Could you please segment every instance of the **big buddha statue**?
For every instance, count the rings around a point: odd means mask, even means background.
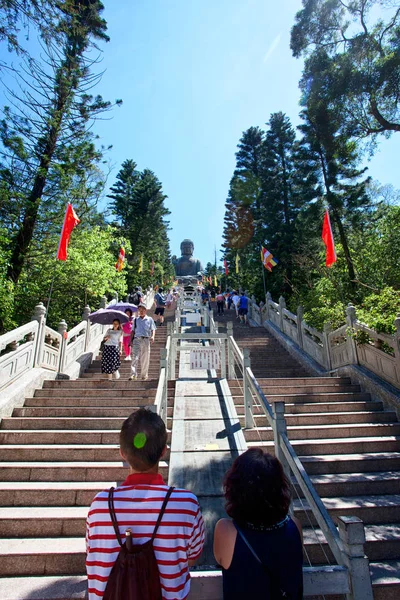
[[[196,277],[198,273],[202,271],[202,266],[201,262],[197,259],[193,257],[194,247],[194,243],[188,239],[184,239],[180,246],[181,253],[181,257],[173,261],[177,277],[185,277],[189,276]]]

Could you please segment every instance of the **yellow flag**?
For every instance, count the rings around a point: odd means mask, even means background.
[[[216,275],[214,277],[214,286],[217,287],[218,287],[218,283]]]
[[[140,260],[138,269],[138,273],[142,273],[143,271],[143,255],[142,253]]]
[[[238,253],[236,255],[236,273],[239,273],[239,265],[240,259]]]

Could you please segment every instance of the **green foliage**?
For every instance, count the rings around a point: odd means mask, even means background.
[[[126,254],[128,265],[128,284],[131,291],[135,285],[147,286],[152,283],[172,282],[174,278],[174,271],[171,260],[168,236],[168,223],[165,219],[170,213],[165,204],[166,195],[162,192],[162,185],[153,172],[146,168],[143,172],[138,171],[136,163],[132,160],[125,160],[117,176],[117,181],[110,189],[109,198],[113,201],[109,204],[112,212],[117,219],[116,226],[122,241],[128,240],[131,248]],[[139,274],[139,266],[143,256],[143,271]],[[151,272],[154,260],[154,273]]]
[[[88,229],[78,226],[73,232],[68,250],[68,259],[64,262],[55,260],[59,236],[51,236],[44,248],[37,249],[37,254],[30,260],[29,269],[24,270],[15,296],[15,310],[16,320],[21,324],[26,322],[30,317],[36,304],[40,301],[47,305],[52,278],[55,270],[54,282],[47,323],[53,328],[57,328],[59,322],[64,318],[70,328],[80,322],[84,307],[87,303],[93,311],[99,308],[100,300],[103,295],[109,296],[116,291],[122,299],[127,293],[126,275],[123,271],[119,273],[114,269],[118,252],[116,230],[110,226],[103,228],[96,226]]]
[[[347,4],[339,0],[303,0],[303,9],[296,14],[296,21],[291,34],[291,48],[295,57],[306,56],[303,78],[303,92],[308,93],[317,93],[329,108],[340,111],[341,119],[341,128],[351,136],[365,136],[396,131],[400,131],[400,111],[399,107],[400,87],[399,71],[400,65],[399,45],[400,41],[400,12],[396,4],[385,0],[354,0]],[[381,18],[373,22],[375,7],[381,7],[385,9],[386,22]]]
[[[392,334],[396,332],[394,321],[400,310],[400,291],[396,290],[391,287],[386,287],[378,294],[372,294],[365,297],[360,307],[357,308],[357,319],[375,330],[379,333],[385,333]]]

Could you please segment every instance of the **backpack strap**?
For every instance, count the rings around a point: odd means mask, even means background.
[[[121,546],[123,545],[122,540],[119,529],[114,506],[114,487],[111,487],[109,491],[108,500],[108,505],[112,523],[119,545]]]
[[[109,491],[108,500],[108,505],[111,519],[113,526],[119,545],[122,546],[123,544],[119,529],[118,523],[115,512],[114,501],[114,487],[111,487]],[[175,487],[170,487],[166,495],[161,508],[155,527],[151,540],[153,542],[160,524],[167,505],[169,499]]]
[[[174,487],[169,487],[168,491],[163,502],[153,533],[151,540],[153,543],[160,524],[166,508],[169,499],[174,489]]]

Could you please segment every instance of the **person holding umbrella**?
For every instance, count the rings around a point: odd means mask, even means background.
[[[119,369],[121,364],[120,355],[122,348],[122,329],[120,320],[117,318],[113,320],[112,327],[107,330],[104,339],[104,348],[102,354],[102,373],[106,373],[110,382],[112,379],[113,372],[117,381],[120,377]]]

